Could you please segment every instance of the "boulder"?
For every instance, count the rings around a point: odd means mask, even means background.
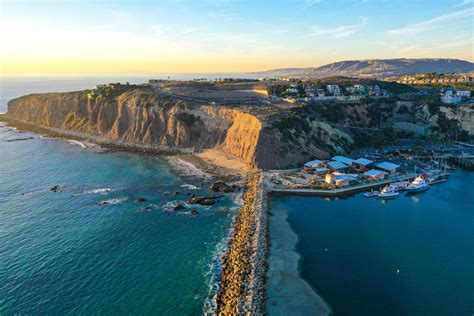
[[[214,191],[215,192],[222,192],[224,193],[233,192],[233,188],[227,184],[221,181],[217,181],[213,183],[212,183],[210,187],[210,189]]]
[[[59,187],[60,186],[57,185],[53,186],[50,190],[50,191],[57,192],[59,188]]]
[[[192,216],[195,216],[199,214],[200,213],[196,210],[192,210],[191,213]]]
[[[146,199],[143,197],[139,197],[136,201],[140,203],[146,202]]]
[[[178,211],[183,209],[186,207],[181,203],[180,203],[173,208],[174,211]]]
[[[218,196],[206,196],[202,197],[194,196],[194,194],[190,200],[188,200],[189,205],[190,204],[211,205],[212,205],[216,203],[216,199],[220,197]]]

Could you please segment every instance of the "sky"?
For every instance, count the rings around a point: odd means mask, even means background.
[[[0,73],[7,73],[204,73],[233,73],[292,67],[312,67],[343,60],[387,58],[454,58],[474,61],[474,0],[252,0],[100,0],[65,1],[53,0],[0,0]]]

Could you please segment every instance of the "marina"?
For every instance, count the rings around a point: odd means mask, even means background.
[[[278,217],[288,222],[291,230],[286,234],[297,234],[295,245],[301,276],[330,307],[334,315],[438,315],[469,314],[474,308],[470,293],[474,291],[472,280],[474,276],[472,264],[473,245],[471,201],[470,195],[473,176],[471,172],[460,169],[452,172],[450,180],[419,194],[400,194],[396,199],[384,200],[376,198],[369,199],[358,193],[348,198],[330,199],[313,196],[279,195],[272,198],[271,211],[275,215],[270,224],[278,227]],[[275,294],[276,302],[276,308],[280,302]],[[270,258],[270,271],[273,266]],[[276,238],[283,238],[275,233]]]

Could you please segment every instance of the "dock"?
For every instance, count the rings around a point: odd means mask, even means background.
[[[267,190],[269,194],[276,195],[304,195],[317,196],[334,197],[348,195],[373,189],[382,187],[394,182],[405,181],[414,179],[418,175],[414,174],[406,175],[395,177],[378,181],[350,186],[334,189],[327,190],[317,189],[282,189],[272,188],[267,186]]]

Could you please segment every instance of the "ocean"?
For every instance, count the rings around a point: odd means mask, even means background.
[[[0,313],[5,315],[18,314],[50,315],[79,314],[124,314],[187,315],[201,314],[219,268],[218,260],[238,208],[236,194],[228,195],[213,206],[188,207],[178,211],[171,211],[173,206],[188,199],[191,194],[209,194],[209,179],[185,174],[177,170],[164,158],[127,153],[106,151],[92,144],[45,137],[32,133],[19,131],[0,122]],[[20,95],[37,92],[65,91],[89,88],[98,83],[122,81],[145,82],[148,77],[32,77],[2,77],[0,111],[5,113],[7,101]],[[195,209],[200,213],[192,217],[190,211]],[[140,197],[146,198],[145,202],[137,202]]]
[[[452,173],[448,182],[432,186],[430,190],[413,196],[402,194],[394,200],[384,201],[365,198],[362,194],[338,200],[327,200],[316,197],[282,197],[272,200],[272,212],[288,212],[288,221],[292,229],[298,236],[297,250],[301,256],[299,267],[300,274],[330,306],[335,315],[472,315],[474,311],[474,222],[473,192],[474,173],[458,169]]]

